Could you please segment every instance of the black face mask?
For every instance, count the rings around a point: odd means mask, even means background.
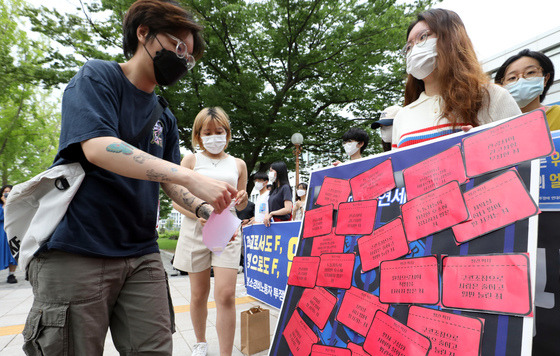
[[[170,86],[174,84],[186,74],[188,70],[187,66],[187,62],[185,58],[179,58],[175,52],[167,50],[162,45],[162,50],[156,52],[155,57],[151,57],[144,44],[144,47],[152,59],[154,68],[155,79],[159,85]],[[156,40],[160,41],[156,37]]]

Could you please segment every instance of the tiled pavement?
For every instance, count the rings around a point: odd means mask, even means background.
[[[0,356],[24,356],[22,349],[23,339],[21,334],[28,312],[31,307],[33,299],[32,291],[29,282],[25,281],[23,273],[18,269],[16,276],[19,282],[18,284],[6,284],[7,270],[0,271]],[[179,356],[191,355],[192,346],[196,341],[189,313],[190,286],[188,276],[170,276],[169,280],[173,302],[175,307],[177,332],[173,336],[174,343],[173,354]],[[238,356],[243,355],[240,351],[240,313],[252,307],[263,304],[246,294],[243,273],[238,275],[236,290],[237,320],[233,354]],[[219,355],[218,341],[215,327],[216,309],[213,300],[213,280],[210,294],[206,336],[209,347],[208,356]],[[119,356],[113,345],[109,333],[106,339],[104,356]],[[264,306],[270,309],[270,330],[272,339],[278,315],[278,310],[268,306]],[[162,259],[170,275],[172,271],[170,262],[171,254],[162,251]],[[267,350],[255,355],[267,355]]]

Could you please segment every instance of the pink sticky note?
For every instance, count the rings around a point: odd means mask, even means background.
[[[403,303],[426,304],[437,304],[439,301],[439,278],[438,261],[436,256],[428,256],[423,257],[381,262],[380,268],[380,301],[384,303]]]
[[[349,180],[352,190],[353,199],[354,201],[375,199],[384,193],[393,189],[397,186],[396,185],[393,174],[393,169],[391,159],[387,159],[387,160],[379,164],[371,169],[360,174]]]
[[[472,177],[507,167],[529,160],[550,155],[555,149],[550,134],[544,110],[535,110],[489,129],[463,139],[463,148],[466,171],[468,177]]]
[[[352,356],[369,356],[369,355],[363,348],[363,347],[357,344],[350,342],[348,342],[347,347],[349,349],[352,351]]]
[[[203,243],[207,246],[209,250],[213,251],[216,255],[220,255],[223,251],[237,230],[241,223],[240,219],[233,215],[229,209],[225,209],[219,214],[212,213],[202,229],[203,237]]]
[[[311,256],[319,256],[325,253],[342,253],[344,250],[345,237],[334,234],[334,229],[329,235],[319,236],[313,238]]]
[[[457,181],[454,181],[409,201],[401,206],[403,221],[408,241],[414,241],[451,227],[452,226],[467,220],[469,216],[461,190]]]
[[[370,355],[384,355],[391,356],[412,355],[416,356],[423,355],[427,355],[431,347],[431,342],[427,337],[410,328],[394,319],[382,311],[377,311],[372,325],[365,340],[363,347]]]
[[[352,356],[352,353],[349,349],[331,346],[322,345],[318,344],[316,344],[312,346],[311,356]]]
[[[362,270],[366,272],[378,267],[382,261],[395,259],[403,256],[409,253],[409,248],[401,218],[397,218],[378,229],[371,235],[363,236],[357,240],[359,252],[362,264]]]
[[[372,323],[376,311],[381,310],[387,312],[389,304],[382,304],[377,296],[354,287],[352,287],[346,291],[338,312],[336,318],[340,322],[346,326],[362,335],[366,335]]]
[[[337,219],[337,225],[335,231],[337,235],[359,235],[370,234],[372,233],[375,221],[375,216],[377,209],[377,200],[368,200],[366,201],[362,201],[343,203],[339,204]]]
[[[292,261],[289,273],[288,281],[287,284],[291,285],[309,288],[313,288],[315,285],[317,279],[317,275],[320,259],[319,257],[315,257],[295,256]]]
[[[464,183],[467,180],[460,146],[457,145],[450,148],[410,167],[403,170],[403,176],[408,200],[412,199],[455,180],[460,184]]]
[[[332,311],[336,304],[337,298],[325,289],[320,287],[316,287],[312,289],[305,289],[298,303],[298,307],[322,330],[325,326]]]
[[[483,324],[480,319],[417,306],[411,306],[409,310],[407,326],[430,338],[432,345],[429,356],[445,355],[468,356],[479,356],[481,351]]]
[[[442,305],[448,308],[452,308],[472,310],[478,310],[503,314],[528,315],[532,312],[531,291],[529,273],[529,259],[527,254],[495,254],[491,255],[449,256],[442,259]]]
[[[310,354],[313,344],[318,343],[318,337],[305,322],[301,317],[297,311],[292,314],[292,315],[283,332],[284,337],[292,354],[295,356],[307,356]]]
[[[533,200],[515,169],[510,169],[504,173],[468,191],[464,195],[466,204],[471,216],[470,220],[452,227],[455,238],[459,244],[473,239],[487,233],[498,229],[538,213],[539,209],[537,205]]]
[[[305,213],[303,231],[303,238],[307,238],[329,234],[332,230],[333,222],[333,205],[324,206],[310,210]]]
[[[355,256],[352,252],[345,254],[325,254],[321,255],[316,285],[320,286],[343,289],[347,289],[351,286]]]
[[[325,177],[316,201],[316,205],[324,205],[333,204],[336,208],[339,203],[347,201],[350,194],[350,185],[348,180],[333,178],[329,177]]]

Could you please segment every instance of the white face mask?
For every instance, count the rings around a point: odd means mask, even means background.
[[[432,73],[436,66],[437,49],[437,38],[429,38],[422,46],[414,45],[408,54],[406,59],[407,73],[419,80],[422,80]]]
[[[536,98],[542,94],[544,90],[544,77],[536,77],[528,79],[521,78],[515,83],[504,86],[510,93],[520,108],[523,108],[532,102]]]
[[[306,194],[306,190],[304,190],[298,189],[297,192],[298,197],[301,197]]]
[[[268,174],[268,180],[269,184],[273,184],[276,180],[276,173],[271,171],[269,171]]]
[[[345,151],[348,156],[351,156],[356,153],[359,149],[357,146],[358,144],[359,143],[355,141],[351,141],[346,143],[345,144],[344,142],[343,147]]]
[[[380,129],[380,135],[383,142],[390,143],[392,142],[392,126],[381,126]]]
[[[228,135],[224,134],[222,135],[217,135],[203,136],[201,137],[204,148],[204,149],[212,154],[218,154],[222,152],[227,142],[226,136]]]
[[[264,183],[262,182],[255,182],[255,186],[254,184],[255,189],[257,189],[259,191],[263,189],[264,187]]]

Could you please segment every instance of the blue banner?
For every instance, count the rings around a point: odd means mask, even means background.
[[[290,266],[296,251],[301,222],[276,222],[267,227],[263,224],[259,224],[243,227],[245,254],[245,283],[248,295],[276,308],[281,308],[287,283]]]
[[[560,154],[558,151],[560,148],[560,130],[551,132],[551,134],[555,148],[555,150],[552,155],[541,159],[540,166],[540,178],[539,185],[540,189],[539,208],[544,211],[560,211]]]

